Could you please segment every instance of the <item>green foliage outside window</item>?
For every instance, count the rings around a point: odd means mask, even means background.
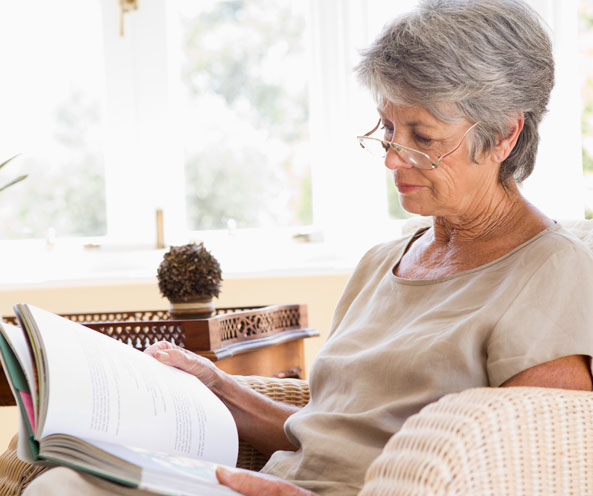
[[[100,140],[100,104],[79,92],[75,92],[54,111],[54,145],[47,155],[23,154],[15,164],[20,172],[27,171],[29,178],[17,187],[3,192],[0,204],[0,239],[35,238],[47,237],[49,229],[54,229],[58,236],[89,236],[104,235],[106,231],[105,191],[103,173],[102,146]]]
[[[184,18],[184,49],[183,81],[191,106],[188,112],[196,118],[186,140],[186,192],[190,228],[211,229],[225,228],[231,218],[238,227],[257,227],[312,223],[310,171],[303,148],[308,139],[308,95],[303,68],[305,49],[305,20],[296,3],[271,0],[229,0],[215,2]]]

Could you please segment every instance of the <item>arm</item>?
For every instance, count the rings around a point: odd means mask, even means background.
[[[242,385],[235,381],[231,375],[219,369],[209,360],[163,340],[147,348],[145,352],[163,363],[180,369],[197,377],[221,399],[230,410],[235,420],[240,438],[248,442],[261,452],[268,455],[278,450],[295,451],[295,446],[290,443],[284,431],[284,424],[287,418],[298,410],[298,407],[274,401],[248,387]]]
[[[501,387],[523,386],[556,388],[591,391],[593,387],[590,366],[590,357],[582,355],[570,355],[546,362],[527,369],[515,375],[503,383]]]

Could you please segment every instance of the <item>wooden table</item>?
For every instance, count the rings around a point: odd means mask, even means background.
[[[304,339],[320,335],[317,331],[308,327],[307,309],[305,305],[275,305],[264,307],[238,307],[217,309],[214,316],[209,319],[187,320],[171,320],[167,311],[102,312],[89,314],[67,314],[63,316],[142,350],[152,343],[165,339],[176,343],[215,362],[221,369],[231,374],[305,378]],[[0,369],[0,406],[16,405],[3,371]],[[4,317],[5,321],[15,324],[16,320],[12,317]]]

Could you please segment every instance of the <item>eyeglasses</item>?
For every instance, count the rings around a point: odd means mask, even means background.
[[[479,122],[475,123],[470,127],[466,131],[457,145],[450,151],[438,157],[436,162],[433,162],[429,155],[423,152],[395,143],[376,138],[370,136],[378,129],[381,123],[381,118],[374,128],[363,136],[356,136],[360,146],[373,155],[385,158],[389,150],[394,150],[399,157],[408,164],[420,169],[428,170],[435,169],[441,164],[442,160],[456,151],[461,145],[466,136]]]

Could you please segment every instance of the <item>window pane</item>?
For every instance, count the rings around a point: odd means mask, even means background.
[[[182,26],[182,76],[184,95],[183,120],[189,229],[215,229],[228,227],[229,222],[238,227],[282,226],[311,223],[311,175],[308,157],[308,124],[307,63],[305,45],[305,10],[308,2],[279,2],[275,0],[240,0],[197,2],[193,0],[180,0],[179,4]]]
[[[101,13],[98,0],[30,0],[26,2],[11,0],[0,3],[0,58],[3,67],[0,97],[0,162],[17,153],[22,154],[0,171],[0,185],[23,173],[30,175],[26,180],[0,193],[0,239],[18,238],[43,237],[53,230],[56,235],[102,235],[106,231],[102,147],[101,142],[102,98],[104,86]]]

